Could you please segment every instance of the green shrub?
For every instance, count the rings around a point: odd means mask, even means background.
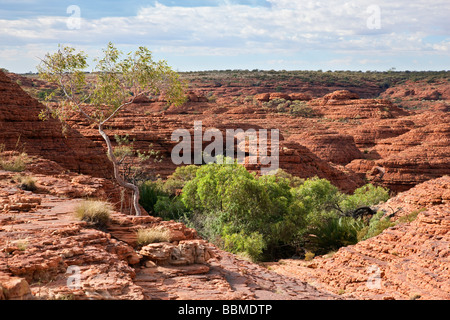
[[[224,230],[224,249],[228,251],[236,254],[240,254],[248,257],[253,261],[258,261],[261,257],[266,244],[263,238],[263,235],[257,232],[254,232],[248,235],[247,235],[242,231],[238,233],[227,234]]]
[[[313,252],[307,251],[306,250],[304,260],[306,261],[310,261],[314,259],[315,255]]]
[[[351,211],[359,207],[375,205],[388,200],[389,198],[389,191],[384,188],[379,186],[377,187],[371,184],[367,184],[355,190],[353,194],[345,197],[343,199],[339,204],[341,209],[345,212]]]
[[[359,231],[357,237],[359,242],[360,241],[365,240],[378,235],[380,234],[386,229],[395,225],[395,223],[390,221],[389,217],[384,217],[384,211],[380,211],[371,218],[368,226],[366,226]]]
[[[85,221],[94,225],[98,227],[104,227],[108,222],[110,218],[111,213],[113,209],[112,205],[108,203],[103,201],[90,200],[86,200],[78,204],[75,208],[75,216],[80,220]]]
[[[199,168],[194,179],[188,182],[183,189],[182,200],[186,207],[194,213],[191,219],[195,219],[197,230],[203,235],[208,235],[210,241],[224,242],[223,236],[228,236],[228,243],[234,243],[230,237],[234,234],[241,234],[240,238],[249,237],[256,232],[262,235],[265,243],[263,247],[273,252],[282,243],[290,245],[294,242],[297,236],[296,230],[304,224],[304,218],[305,214],[303,205],[295,200],[291,192],[290,181],[284,178],[275,176],[265,176],[257,178],[242,166],[235,163],[229,164],[220,164],[212,163]],[[251,256],[255,257],[255,252],[247,252]],[[225,225],[227,229],[226,233],[222,232]],[[245,247],[250,251],[250,247]]]
[[[409,214],[405,216],[400,217],[396,222],[397,224],[400,223],[408,223],[413,221],[417,218],[418,214],[424,211],[426,211],[426,208],[420,208],[422,209],[415,210],[413,211]]]
[[[312,234],[316,237],[312,238],[309,246],[317,253],[326,253],[330,251],[335,250],[341,247],[356,244],[358,241],[358,232],[365,227],[365,223],[361,220],[354,219],[350,217],[339,217],[335,216],[327,219],[315,229],[312,230]]]
[[[161,190],[160,186],[155,182],[151,181],[146,181],[139,186],[140,197],[139,202],[142,207],[148,212],[150,213],[154,213],[154,207],[158,200],[158,196],[164,195],[164,194]]]
[[[173,174],[164,182],[163,187],[163,191],[171,195],[175,195],[179,190],[183,189],[184,185],[189,181],[195,178],[197,170],[198,170],[199,166],[193,165],[189,165],[185,166],[181,166],[177,168]]]
[[[307,105],[307,103],[303,101],[293,101],[290,106],[289,112],[293,115],[301,117],[309,118],[314,116],[315,114],[313,109]]]
[[[174,191],[182,186],[182,192],[180,198],[168,193],[156,196],[157,200],[153,207],[156,214],[166,219],[181,220],[189,227],[195,228],[200,235],[223,249],[248,256],[254,260],[270,260],[287,257],[305,248],[316,253],[325,253],[356,242],[360,240],[359,236],[375,227],[375,218],[371,227],[367,219],[358,219],[344,215],[362,206],[371,206],[388,199],[388,190],[368,185],[358,189],[351,195],[343,194],[328,180],[315,177],[303,180],[280,170],[271,175],[257,177],[235,162],[223,161],[223,163],[212,163],[198,167],[188,166],[178,170],[164,184],[163,189]]]
[[[187,215],[189,215],[189,211],[179,197],[171,197],[163,195],[164,196],[158,196],[157,201],[154,206],[154,212],[157,216],[162,218],[165,220],[179,220],[183,218]]]

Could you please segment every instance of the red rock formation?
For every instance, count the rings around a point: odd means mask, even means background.
[[[294,134],[289,137],[288,141],[293,141],[305,146],[321,159],[331,163],[345,165],[355,159],[359,159],[364,158],[363,153],[357,148],[353,136],[341,134],[328,130],[315,130],[309,130],[300,134]]]
[[[10,80],[4,73],[0,71],[0,144],[4,144],[7,150],[22,149],[30,155],[38,155],[55,161],[68,170],[79,173],[85,173],[99,177],[111,177],[112,166],[100,147],[74,130],[66,128],[64,132],[61,123],[54,119],[50,119],[46,122],[39,120],[39,114],[45,107],[27,94],[15,83]]]
[[[309,94],[301,93],[289,93],[291,100],[308,101],[312,100],[312,98]]]
[[[399,116],[403,116],[408,114],[407,112],[393,105],[389,100],[381,99],[358,99],[358,94],[353,94],[345,90],[326,95],[321,99],[317,99],[310,101],[310,104],[319,115],[331,119],[379,119],[394,118]]]
[[[406,190],[417,184],[446,175],[450,174],[450,134],[449,117],[443,114],[441,118],[441,123],[435,123],[419,128],[411,130],[404,134],[397,137],[380,140],[372,151],[374,153],[378,155],[381,159],[374,161],[374,167],[383,168],[378,171],[370,171],[368,177],[373,181],[384,185],[392,190],[397,192]]]

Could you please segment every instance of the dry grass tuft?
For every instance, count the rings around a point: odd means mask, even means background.
[[[149,228],[145,229],[139,229],[137,232],[137,244],[142,246],[153,243],[164,242],[169,242],[170,240],[170,231],[166,229],[160,228]]]
[[[113,210],[112,205],[108,203],[103,201],[91,200],[85,200],[75,207],[75,216],[79,219],[93,224],[97,226],[105,226],[108,222],[110,218],[110,215]]]

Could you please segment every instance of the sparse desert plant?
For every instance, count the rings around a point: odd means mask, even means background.
[[[26,166],[29,161],[29,157],[26,153],[22,152],[21,154],[8,156],[7,157],[3,156],[0,157],[0,168],[7,171],[17,172],[21,172],[25,170]]]
[[[28,239],[21,239],[14,242],[14,243],[20,251],[24,251],[28,248],[29,244]]]
[[[293,101],[290,106],[289,112],[293,115],[301,117],[309,118],[314,116],[314,110],[310,107],[308,106],[306,102],[302,101]]]
[[[13,178],[21,185],[19,185],[21,189],[28,191],[36,191],[37,189],[36,184],[36,180],[31,176],[27,176],[19,175]]]
[[[306,251],[304,259],[306,261],[311,261],[315,256],[316,255],[312,252],[308,251]]]
[[[397,224],[400,223],[406,223],[414,221],[421,212],[426,211],[426,208],[420,208],[422,209],[415,210],[413,211],[409,214],[405,216],[400,217],[396,222]]]
[[[105,226],[108,222],[110,218],[111,213],[113,209],[112,205],[107,202],[103,201],[95,200],[85,200],[76,206],[75,211],[75,216],[80,220],[85,221],[94,225],[94,226],[101,227]]]
[[[169,242],[171,237],[170,232],[168,229],[154,227],[152,228],[139,229],[137,232],[137,244],[140,246],[144,246],[148,244],[162,242]]]

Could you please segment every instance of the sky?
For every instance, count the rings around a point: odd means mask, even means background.
[[[153,52],[155,59],[165,59],[176,71],[223,70],[229,69],[292,70],[339,70],[384,71],[394,68],[398,70],[450,70],[450,0],[399,0],[361,0],[357,1],[333,0],[162,0],[155,1],[133,0],[126,1],[102,0],[0,0],[0,67],[18,73],[35,72],[39,59],[49,52],[55,52],[60,44],[69,45],[84,51],[92,58],[101,54],[101,50],[110,41],[125,53],[144,45]]]

